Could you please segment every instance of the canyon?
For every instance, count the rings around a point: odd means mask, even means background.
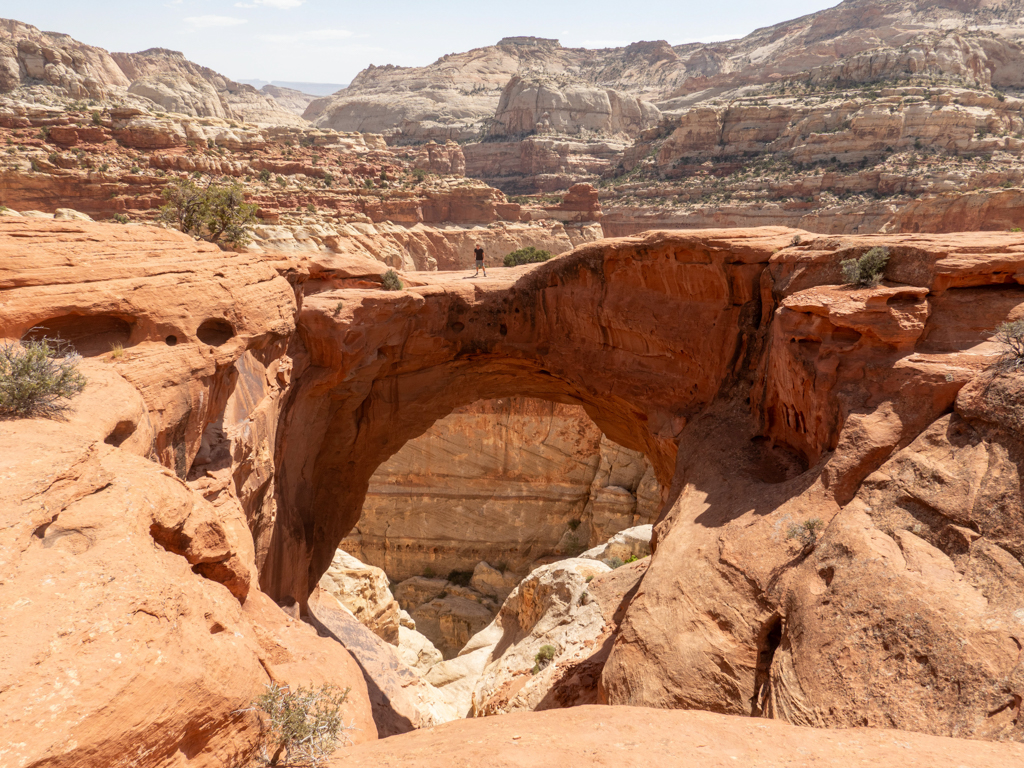
[[[86,386],[61,419],[2,411],[9,368],[0,375],[0,766],[250,766],[269,759],[261,693],[329,685],[345,692],[342,738],[326,765],[793,763],[1011,766],[1024,761],[1024,381],[1019,363],[995,329],[1024,321],[1024,30],[1015,1],[925,2],[846,0],[835,7],[718,44],[645,42],[594,51],[523,35],[417,67],[370,66],[332,96],[237,82],[165,48],[116,54],[14,20],[0,20],[0,348],[10,355],[48,338],[70,345]],[[238,188],[254,209],[245,244],[229,247],[178,231],[167,216],[168,193],[187,184]],[[880,251],[886,256],[874,280],[852,281],[847,263]],[[549,252],[537,263],[501,265],[506,254],[530,248]],[[487,277],[470,272],[477,246],[486,252]]]

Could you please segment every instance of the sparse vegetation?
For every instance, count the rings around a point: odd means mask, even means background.
[[[43,339],[0,345],[0,415],[20,418],[36,416],[60,418],[70,409],[69,401],[84,390],[87,380],[78,370],[80,357],[71,345],[59,339]]]
[[[1024,319],[1001,323],[996,329],[995,340],[1005,348],[1004,358],[1013,364],[1014,369],[1024,364]]]
[[[786,538],[790,540],[794,539],[799,541],[804,548],[815,544],[821,532],[825,526],[824,522],[819,518],[811,518],[799,524],[791,524],[787,530]]]
[[[341,711],[351,689],[342,689],[330,684],[308,688],[300,687],[292,692],[289,687],[271,683],[265,692],[253,702],[253,707],[263,714],[263,729],[260,748],[262,758],[271,766],[304,764],[319,766],[328,760],[335,750],[345,731],[353,728],[344,723]]]
[[[119,359],[123,358],[125,351],[122,343],[118,342],[111,343],[111,359]]]
[[[381,283],[384,290],[389,291],[399,291],[404,289],[404,285],[396,272],[392,269],[388,269],[382,277]]]
[[[535,664],[532,670],[532,674],[536,675],[542,670],[551,664],[557,654],[557,650],[555,646],[549,644],[541,645],[541,647],[535,656]]]
[[[128,216],[124,214],[120,213],[115,213],[112,218],[115,222],[122,224],[128,224],[130,220]]]
[[[533,245],[515,250],[504,257],[504,266],[508,267],[512,267],[524,264],[537,263],[546,261],[550,259],[552,255],[549,251],[537,249]]]
[[[333,310],[333,315],[336,317],[340,315],[343,309],[343,301],[338,301]]]
[[[263,183],[268,183],[271,179],[271,175],[270,170],[264,169],[259,172],[259,180]]]
[[[877,286],[883,278],[889,258],[889,249],[881,247],[873,247],[857,259],[848,259],[841,262],[842,273],[846,283],[861,286]]]
[[[256,220],[256,206],[245,202],[242,186],[238,182],[225,186],[209,183],[204,187],[187,180],[169,185],[164,189],[163,195],[167,203],[161,207],[161,219],[176,224],[182,232],[203,238],[207,241],[232,247],[243,247],[249,242],[251,235],[251,226]]]

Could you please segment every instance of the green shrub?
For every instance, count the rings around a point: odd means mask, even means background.
[[[819,535],[825,526],[824,522],[819,518],[811,518],[799,524],[791,524],[788,529],[786,539],[798,539],[804,547],[812,545],[816,542]]]
[[[518,249],[508,254],[504,258],[504,266],[508,267],[512,267],[524,264],[537,263],[546,261],[550,259],[552,255],[549,251],[540,250],[532,246]]]
[[[335,180],[333,175],[329,173],[326,173],[323,178],[323,182],[325,187],[332,187]]]
[[[343,721],[341,710],[347,699],[350,688],[341,689],[331,684],[307,688],[299,687],[293,692],[286,686],[270,683],[265,692],[253,702],[253,706],[266,716],[260,745],[263,758],[272,766],[302,763],[318,766],[329,760],[344,732],[352,728]],[[283,754],[287,755],[284,764],[280,762]]]
[[[858,259],[850,259],[842,261],[841,266],[844,279],[847,283],[862,286],[875,286],[879,284],[884,276],[885,269],[889,259],[889,252],[887,248],[873,247]]]
[[[1024,364],[1024,319],[1001,323],[996,329],[996,341],[1005,347],[1005,357],[1014,362],[1014,367]]]
[[[264,169],[259,172],[259,180],[263,183],[267,183],[271,180],[271,175],[270,170]]]
[[[130,168],[129,173],[132,174],[136,175],[141,173],[142,172],[140,167],[134,165]]]
[[[168,185],[163,192],[166,203],[160,210],[161,219],[177,225],[181,231],[215,243],[223,243],[233,247],[244,247],[251,239],[251,226],[256,220],[256,206],[244,202],[244,190],[238,182],[225,186],[211,184],[201,187],[189,180]]]
[[[80,357],[69,344],[60,340],[45,339],[0,345],[0,415],[19,417],[44,416],[53,418],[62,416],[70,409],[69,400],[85,389],[86,379],[78,370]]]
[[[382,277],[382,288],[387,291],[398,291],[404,289],[404,285],[396,272],[392,269],[388,269]]]
[[[99,111],[93,111],[91,114],[92,123],[96,125],[101,125],[101,115]]]
[[[416,182],[423,182],[427,175],[427,171],[423,169],[415,169],[410,172],[412,176]]]
[[[532,674],[536,675],[550,664],[557,654],[557,649],[552,645],[546,644],[541,646],[538,652],[535,656],[535,665],[532,670]]]
[[[336,317],[340,315],[343,309],[343,301],[338,301],[334,308],[333,313]]]
[[[120,213],[115,213],[112,218],[116,222],[122,224],[128,224],[130,220],[128,216]]]

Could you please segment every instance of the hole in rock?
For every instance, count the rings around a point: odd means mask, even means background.
[[[197,336],[201,342],[213,346],[220,346],[235,336],[234,328],[226,320],[220,319],[208,319],[201,324],[197,331]]]
[[[491,623],[504,600],[526,575],[542,565],[583,555],[616,567],[649,554],[650,529],[660,510],[661,489],[645,456],[608,440],[580,406],[516,397],[480,401],[456,409],[383,463],[372,476],[358,524],[341,543],[333,564],[319,583],[385,640],[399,631],[374,624],[382,612],[368,607],[359,571],[369,565],[384,570],[392,594],[408,617],[401,620],[427,639],[445,659],[455,657],[471,637]]]
[[[178,342],[178,338],[174,335],[168,335],[165,339],[165,343],[169,346],[175,346]]]
[[[130,322],[120,317],[112,315],[65,315],[50,319],[30,329],[24,336],[24,340],[40,340],[44,338],[59,338],[71,344],[78,353],[84,357],[93,357],[108,353],[117,345],[126,346],[131,335],[132,326]]]
[[[862,334],[855,330],[847,328],[836,328],[832,333],[832,338],[834,342],[843,345],[849,345],[856,344],[862,338]]]
[[[771,668],[775,653],[781,644],[783,627],[781,618],[777,615],[771,618],[762,628],[760,635],[758,658],[755,673],[755,685],[753,695],[751,699],[751,717],[771,716]]]
[[[900,293],[889,297],[885,304],[888,306],[911,306],[920,303],[923,299],[915,294],[911,293]]]
[[[104,440],[106,444],[118,447],[136,431],[137,425],[130,421],[119,421],[114,429]]]

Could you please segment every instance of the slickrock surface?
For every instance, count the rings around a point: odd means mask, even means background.
[[[373,768],[433,768],[488,765],[498,768],[520,768],[524,766],[600,766],[718,768],[732,765],[771,768],[794,765],[811,768],[847,768],[852,765],[902,765],[923,768],[1010,768],[1024,760],[1024,746],[969,742],[890,730],[851,729],[819,730],[796,727],[779,722],[737,718],[703,712],[658,710],[635,707],[604,707],[584,706],[557,711],[513,714],[505,717],[464,720],[348,750],[342,761],[333,765]]]
[[[269,455],[281,390],[291,364],[280,341],[293,333],[294,295],[287,282],[253,256],[229,254],[170,231],[83,222],[4,218],[0,222],[0,336],[15,340],[32,328],[73,341],[86,357],[81,365],[88,382],[68,421],[25,419],[0,422],[0,508],[3,545],[0,556],[0,604],[3,609],[0,694],[0,760],[9,765],[218,765],[245,761],[254,751],[260,725],[249,704],[271,680],[290,685],[331,682],[354,691],[344,713],[354,741],[374,738],[376,733],[360,669],[345,650],[285,613],[259,590],[254,543],[262,526],[273,527],[273,506],[254,489],[274,475]],[[183,478],[205,447],[209,460],[190,484]],[[125,348],[118,358],[110,353],[115,341]]]

